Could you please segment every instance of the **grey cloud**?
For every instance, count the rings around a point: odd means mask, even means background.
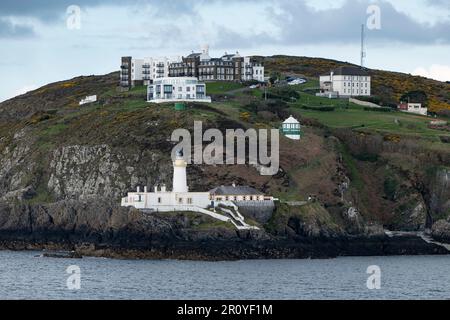
[[[257,44],[266,43],[298,46],[312,44],[344,44],[359,43],[360,35],[360,25],[366,23],[368,17],[366,10],[372,2],[360,0],[345,1],[343,7],[317,11],[312,9],[301,1],[282,1],[278,3],[283,12],[275,14],[275,10],[268,13],[268,20],[274,25],[281,29],[281,37],[275,38],[268,35],[252,36],[245,36],[229,31],[223,32],[218,40],[218,45],[225,46],[231,42],[240,47],[250,47]],[[368,39],[373,45],[397,42],[411,44],[450,44],[450,26],[449,22],[443,22],[430,26],[417,22],[405,14],[397,11],[390,3],[381,1],[374,3],[379,5],[381,10],[381,30],[368,30],[367,35]]]
[[[450,1],[446,0],[427,0],[426,3],[431,6],[442,8],[449,10],[450,10]]]
[[[0,17],[11,16],[29,16],[50,22],[66,14],[66,8],[73,3],[82,7],[93,7],[101,5],[114,5],[127,7],[139,12],[147,4],[152,5],[150,14],[154,17],[159,17],[166,19],[183,15],[191,22],[202,28],[202,22],[197,13],[197,9],[215,3],[221,3],[225,6],[233,2],[243,2],[252,3],[256,6],[267,4],[277,4],[283,11],[277,14],[275,10],[268,11],[265,20],[281,29],[281,37],[273,38],[269,34],[249,35],[228,30],[226,26],[217,26],[219,30],[219,37],[215,40],[217,47],[249,47],[263,43],[286,45],[295,45],[325,43],[354,43],[359,41],[359,26],[367,20],[366,8],[375,1],[363,0],[347,0],[342,7],[326,10],[316,11],[307,6],[303,0],[168,0],[134,0],[128,1],[107,0],[0,0]],[[394,42],[426,44],[441,43],[450,43],[449,22],[441,22],[432,26],[421,24],[403,13],[397,11],[390,3],[381,0],[375,3],[381,6],[382,30],[368,31],[368,40],[373,43]],[[11,26],[2,26],[3,32],[13,36],[28,33],[25,27],[12,30]],[[450,0],[425,0],[430,5],[439,6],[445,9],[449,7]],[[184,38],[183,33],[179,34],[178,30],[171,30],[175,33],[168,39]]]
[[[116,0],[0,0],[0,16],[6,16],[10,15],[15,16],[28,16],[51,21],[55,19],[59,16],[64,15],[68,6],[72,5],[76,5],[80,7],[94,7],[102,5],[108,5],[128,7],[135,7],[137,11],[147,4],[155,6],[158,13],[162,14],[181,13],[192,14],[195,10],[195,5],[206,3],[206,0],[130,0],[126,1]],[[208,0],[209,3],[222,0]]]
[[[0,16],[9,16],[32,17],[47,21],[51,21],[66,13],[66,8],[71,5],[75,5],[89,7],[105,4],[119,4],[128,5],[129,2],[114,0],[0,0]]]
[[[287,22],[286,15],[282,15],[276,18],[277,24],[281,25],[285,31],[284,40],[298,42],[299,45],[303,42],[311,43],[322,42],[352,42],[358,39],[359,29],[361,24],[366,23],[368,16],[366,12],[368,5],[368,1],[348,1],[340,8],[317,12],[312,12],[306,8],[302,3],[292,3],[286,4],[285,8],[286,12],[295,13],[293,22]],[[393,41],[412,43],[423,43],[450,42],[450,35],[448,31],[450,27],[449,23],[440,23],[432,27],[418,23],[406,15],[395,10],[393,6],[386,2],[378,2],[381,10],[381,30],[373,30],[368,32],[368,37],[376,42]]]
[[[25,38],[30,37],[35,35],[33,28],[29,26],[23,25],[15,25],[13,24],[9,21],[2,19],[0,19],[0,38]]]

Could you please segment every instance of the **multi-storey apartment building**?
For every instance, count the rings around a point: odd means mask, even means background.
[[[205,45],[200,53],[192,53],[185,57],[181,57],[169,58],[165,57],[159,58],[153,58],[135,59],[131,57],[122,57],[120,86],[124,88],[128,89],[136,85],[148,85],[153,83],[157,79],[169,77],[195,77],[202,81],[249,81],[254,80],[264,82],[264,65],[254,57],[241,57],[239,53],[233,54],[226,54],[220,58],[211,58],[209,55],[209,47]]]
[[[320,88],[323,93],[333,92],[334,93],[341,97],[364,96],[371,96],[371,77],[367,71],[358,67],[341,67],[332,71],[327,75],[320,76]]]
[[[149,85],[156,79],[167,77],[169,76],[169,64],[181,60],[181,58],[173,57],[147,58],[139,59],[135,59],[131,57],[122,57],[121,74],[121,79],[120,83],[121,87],[128,89],[137,85]]]
[[[264,68],[263,64],[253,57],[241,57],[238,52],[235,54],[229,54],[225,53],[221,58],[211,58],[209,55],[209,50],[207,46],[203,48],[201,53],[192,53],[186,57],[182,57],[182,61],[175,63],[171,63],[169,67],[169,77],[197,77],[203,81],[249,81],[254,80],[264,82]]]

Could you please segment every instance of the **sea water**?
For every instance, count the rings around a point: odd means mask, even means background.
[[[0,299],[7,299],[441,299],[450,298],[450,256],[404,256],[382,257],[352,257],[324,260],[259,260],[212,262],[164,260],[119,260],[99,258],[68,259],[48,258],[41,257],[40,252],[22,252],[0,251]]]

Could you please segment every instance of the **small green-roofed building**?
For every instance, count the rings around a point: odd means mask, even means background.
[[[283,122],[281,130],[282,134],[286,136],[288,138],[294,140],[300,140],[301,138],[301,126],[299,121],[292,116],[291,116]]]

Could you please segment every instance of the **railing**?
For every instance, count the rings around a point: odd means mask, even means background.
[[[280,130],[283,134],[292,135],[300,135],[301,133],[301,129],[292,129],[284,128],[280,128]]]

